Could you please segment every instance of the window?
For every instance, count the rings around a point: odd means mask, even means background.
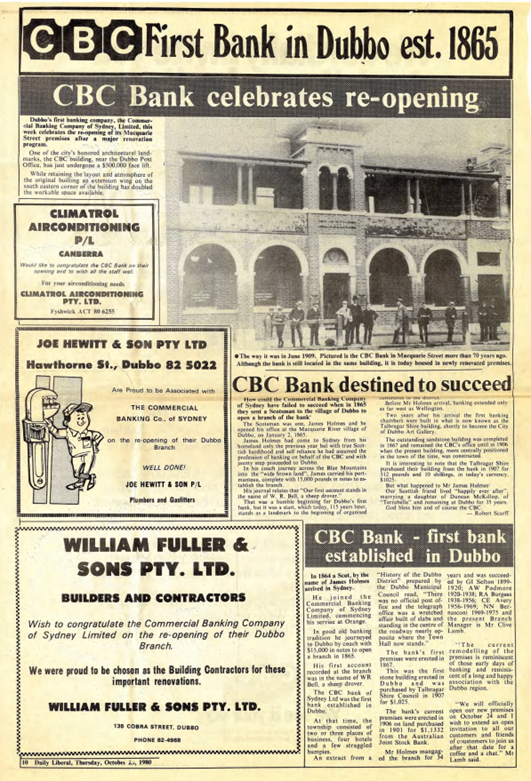
[[[332,248],[326,252],[323,259],[323,263],[335,263],[348,264],[348,258],[346,254],[342,249],[338,248]]]
[[[256,261],[255,268],[255,279],[254,302],[255,306],[265,306],[280,305],[285,308],[294,306],[296,302],[302,298],[301,266],[297,257],[291,249],[283,246],[272,246],[263,251]]]
[[[463,289],[461,278],[461,270],[459,261],[455,255],[448,250],[435,250],[427,260],[425,266],[425,300],[427,304],[441,307],[446,306],[452,301],[459,306],[464,305]]]
[[[333,210],[333,177],[331,172],[328,168],[324,167],[320,169],[319,176],[319,210]]]
[[[235,309],[237,305],[236,269],[234,260],[229,252],[219,245],[210,244],[199,246],[188,255],[184,267],[184,278],[183,301],[185,308],[201,307],[211,309]]]
[[[412,290],[407,261],[401,251],[391,248],[386,248],[376,253],[370,264],[370,272],[369,287],[371,304],[395,307],[397,303],[397,299],[401,298],[406,306],[412,306]]]
[[[477,252],[477,262],[478,266],[500,266],[500,252]]]
[[[206,185],[190,185],[189,192],[189,202],[192,204],[213,205],[213,187]]]
[[[480,304],[494,302],[501,322],[507,319],[509,315],[508,304],[505,297],[504,290],[503,276],[496,274],[489,274],[481,275],[478,275],[478,299]]]

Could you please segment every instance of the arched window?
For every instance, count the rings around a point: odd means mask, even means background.
[[[351,183],[349,173],[346,168],[340,168],[337,177],[337,209],[344,211],[350,211],[351,189],[350,191]]]
[[[335,247],[328,250],[325,254],[323,258],[323,263],[328,264],[332,263],[335,264],[348,264],[348,257],[346,253],[340,248]]]
[[[412,291],[408,263],[402,252],[391,247],[378,251],[371,261],[369,270],[370,276],[369,285],[370,301],[372,305],[382,305],[390,307],[396,306],[397,299],[401,298],[406,307],[412,305]]]
[[[255,306],[266,306],[280,305],[284,307],[293,307],[296,302],[302,298],[302,284],[300,263],[295,253],[289,248],[279,245],[269,247],[260,254],[255,263],[255,281],[254,300]]]
[[[425,303],[437,306],[447,306],[450,300],[457,305],[463,305],[463,294],[461,280],[461,270],[459,261],[455,254],[448,250],[442,249],[432,253],[427,260],[425,266]]]
[[[333,177],[331,172],[328,168],[324,167],[319,170],[319,210],[332,210],[333,206]]]
[[[219,245],[213,244],[204,244],[193,250],[185,260],[184,269],[183,302],[185,308],[200,307],[220,310],[237,308],[236,266],[233,258],[229,251]]]

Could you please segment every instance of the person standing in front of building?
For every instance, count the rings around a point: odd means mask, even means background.
[[[478,319],[480,327],[480,341],[484,342],[488,341],[489,334],[488,323],[488,314],[489,316],[488,308],[486,302],[482,302],[478,310]]]
[[[264,318],[264,349],[266,349],[270,346],[273,330],[273,321],[274,307],[270,307]]]
[[[432,318],[432,313],[428,306],[424,302],[419,309],[417,319],[418,317],[419,331],[420,339],[423,344],[428,344],[428,327],[430,322]]]
[[[448,306],[445,311],[445,317],[447,328],[447,342],[452,344],[457,312],[454,302],[450,301]]]
[[[490,341],[498,341],[498,337],[499,315],[497,308],[496,303],[494,299],[492,299],[490,304],[487,309],[488,315],[487,313],[488,336]]]
[[[366,307],[362,314],[363,318],[364,331],[363,340],[365,345],[370,345],[371,343],[374,324],[377,318],[378,318],[378,314],[374,311],[369,303],[367,303]]]
[[[347,300],[344,300],[340,309],[336,312],[337,324],[337,338],[338,346],[342,340],[344,345],[347,345],[348,341],[348,337],[352,314]]]
[[[313,302],[306,315],[306,319],[308,323],[310,331],[310,346],[320,346],[319,339],[319,327],[321,315],[319,306],[317,302]]]
[[[347,345],[352,345],[355,339],[358,345],[360,342],[360,327],[363,321],[363,311],[357,296],[353,296],[352,304],[349,307],[351,315],[351,320],[347,335]]]
[[[305,318],[302,301],[298,301],[290,314],[291,338],[293,348],[296,346],[295,341],[296,341],[295,337],[296,333],[298,336],[300,347],[303,347],[301,323]]]
[[[400,332],[402,332],[402,343],[405,344],[406,338],[405,331],[406,321],[408,325],[409,320],[402,299],[398,298],[397,301],[397,307],[395,315],[395,329],[393,339],[393,344],[397,344],[399,340]]]
[[[277,337],[278,341],[278,347],[280,348],[284,346],[283,335],[285,326],[285,322],[286,318],[284,314],[280,305],[278,305],[274,311],[272,317],[272,324],[276,332]]]

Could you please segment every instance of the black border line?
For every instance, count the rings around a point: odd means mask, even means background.
[[[288,523],[260,523],[253,525],[236,523],[199,525],[191,524],[144,526],[83,526],[83,533],[92,531],[101,532],[106,529],[115,533],[119,531],[138,531],[143,530],[153,532],[167,530],[174,532],[181,529],[194,532],[208,530],[235,531],[254,531],[258,530],[275,531],[294,531],[294,559],[293,564],[295,584],[296,678],[295,695],[297,715],[295,729],[296,749],[287,749],[179,750],[137,751],[131,750],[113,751],[21,752],[22,729],[21,720],[20,597],[20,550],[19,537],[21,532],[49,532],[80,531],[79,527],[65,526],[47,528],[44,526],[15,528],[15,598],[16,608],[17,724],[17,754],[21,757],[35,758],[46,757],[113,757],[128,756],[137,757],[157,755],[302,755],[301,747],[301,612],[301,583],[303,575],[300,565],[301,530],[302,520]],[[53,769],[86,769],[66,766],[54,766]],[[20,766],[26,769],[40,769],[41,766]],[[141,769],[170,769],[166,767],[154,768],[147,766]],[[124,769],[108,766],[100,769]],[[139,769],[137,766],[129,768],[125,765],[125,769]],[[178,766],[182,769],[189,769],[184,766]],[[94,770],[94,766],[85,768]],[[42,768],[49,769],[49,765]]]
[[[15,243],[14,256],[14,319],[20,322],[33,321],[43,322],[54,321],[72,322],[81,319],[73,316],[67,317],[20,317],[18,313],[18,297],[17,238],[17,208],[23,207],[76,206],[112,206],[141,206],[149,208],[151,212],[152,248],[151,259],[151,284],[152,288],[151,303],[151,315],[147,317],[81,317],[83,321],[143,322],[154,323],[156,314],[156,295],[157,291],[156,284],[156,248],[158,244],[156,238],[155,201],[134,201],[130,198],[123,201],[116,199],[103,201],[84,198],[73,202],[70,198],[66,201],[25,201],[13,203],[14,213],[14,239]],[[19,150],[19,173],[20,171],[20,148]],[[159,302],[159,321],[160,319],[160,300]],[[35,196],[25,196],[33,199]]]
[[[227,326],[163,326],[151,326],[130,328],[126,325],[104,327],[87,327],[72,325],[64,325],[56,327],[22,326],[15,328],[15,370],[16,434],[17,480],[16,501],[16,513],[19,518],[42,518],[44,522],[48,522],[53,518],[96,518],[110,519],[145,518],[149,517],[159,519],[182,518],[228,518],[230,490],[229,477],[229,370],[229,338]],[[20,403],[20,388],[19,341],[20,333],[33,331],[86,332],[93,333],[102,331],[109,332],[143,333],[147,332],[162,333],[188,332],[195,333],[221,332],[223,336],[223,388],[224,468],[223,513],[168,513],[164,514],[147,512],[141,513],[87,513],[31,512],[22,512],[21,501],[21,464]]]
[[[490,77],[494,78],[513,79],[513,36],[514,15],[512,9],[490,10],[486,8],[479,10],[471,9],[436,8],[438,9],[398,8],[379,9],[375,8],[321,8],[279,7],[267,8],[263,6],[259,8],[251,7],[213,7],[196,5],[192,7],[164,7],[134,6],[136,12],[173,13],[233,13],[237,14],[246,13],[260,13],[265,11],[269,14],[281,13],[310,14],[383,14],[388,15],[397,13],[402,15],[419,14],[442,14],[447,16],[451,14],[482,15],[509,15],[509,58],[507,75]],[[19,76],[32,74],[32,71],[22,71],[22,43],[23,17],[24,13],[48,11],[107,12],[115,7],[117,12],[122,11],[127,14],[129,9],[113,6],[27,6],[19,9]],[[436,74],[436,78],[453,78],[440,74]],[[50,75],[66,75],[62,73],[50,72]],[[135,76],[149,75],[149,71],[147,74],[135,73]],[[312,74],[302,74],[306,77],[312,78]],[[247,74],[241,73],[237,75],[257,75],[251,73]],[[218,72],[209,75],[222,75]],[[72,71],[67,71],[68,75],[72,75]],[[464,75],[457,78],[469,78]]]
[[[514,251],[515,241],[515,210],[513,194],[515,190],[514,185],[517,176],[514,161],[515,140],[514,101],[514,84],[511,84],[511,171],[511,187],[510,222],[511,226],[510,239],[511,300],[511,343],[510,347],[511,359],[512,391],[512,466],[513,474],[512,478],[513,488],[512,494],[513,534],[513,559],[514,565],[513,574],[514,646],[515,676],[514,697],[515,727],[515,768],[518,768],[518,716],[519,712],[518,705],[518,654],[519,644],[517,636],[518,615],[517,610],[517,598],[516,541],[517,530],[516,505],[516,449],[515,380],[514,372],[515,360],[515,259]],[[512,33],[511,35],[511,54],[512,52]]]
[[[414,9],[412,13],[421,14],[429,13],[434,14],[465,14],[469,15],[481,13],[486,15],[491,14],[509,14],[509,76],[484,77],[476,76],[472,78],[494,78],[513,79],[514,46],[513,25],[513,10],[490,10],[486,8],[481,10],[467,9],[445,9]],[[330,14],[345,13],[384,13],[388,14],[395,13],[409,13],[408,9],[357,9],[353,8],[345,9],[319,9],[297,8],[292,6],[285,8],[275,8],[267,9],[268,13],[280,12],[317,14],[324,13]],[[23,75],[21,68],[22,46],[22,16],[25,11],[43,11],[43,6],[35,7],[29,6],[19,9],[19,36],[20,40],[19,51],[19,75]],[[137,9],[146,11],[163,12],[195,12],[204,10],[194,6],[173,8],[163,7],[148,7]],[[209,11],[238,13],[265,10],[262,8],[227,8],[211,7]],[[513,309],[514,307],[514,291],[515,287],[514,270],[514,243],[511,250],[512,256],[512,276],[511,285],[513,293]],[[80,11],[80,6],[62,6],[58,7],[48,7],[47,10],[65,10]],[[482,766],[478,769],[498,768],[503,770],[518,766],[517,761],[517,751],[515,751],[515,766]],[[449,768],[455,770],[471,770],[469,765],[465,767],[453,765],[439,765],[436,767]],[[514,400],[514,389],[513,391],[513,465],[514,463],[515,439]],[[515,476],[513,468],[513,517],[515,507],[516,495]],[[109,11],[109,6],[88,7],[88,11]],[[514,318],[512,318],[512,330],[511,351],[514,362]],[[517,724],[518,710],[516,707],[515,725],[516,730],[515,741],[515,747],[517,747],[518,733]],[[219,769],[229,770],[243,767],[237,764],[236,766],[219,766]],[[449,79],[454,78],[469,78],[461,76],[446,76],[437,74],[437,78]],[[513,518],[514,536],[513,546],[516,547],[516,540],[517,526]],[[169,768],[135,767],[135,770],[171,769]],[[514,238],[514,209],[511,210],[512,234]],[[179,766],[179,769],[204,769],[204,766],[192,767]],[[139,77],[153,75],[149,72],[134,74]],[[514,117],[511,122],[513,143],[514,141]],[[15,377],[18,385],[18,362],[15,368]],[[515,181],[514,160],[512,166],[512,179]],[[71,72],[63,73],[54,72],[54,75],[71,75]],[[19,445],[19,429],[17,425],[17,450]],[[93,767],[79,767],[75,770],[94,769]],[[221,75],[217,72],[213,74],[200,74],[207,76],[217,76]],[[240,76],[251,76],[256,75],[249,73],[241,73]],[[426,78],[423,76],[409,76],[406,78]],[[390,78],[386,76],[372,76],[372,78]],[[19,400],[17,395],[16,402],[18,415]],[[515,684],[515,706],[516,706],[517,688]],[[514,597],[514,606],[516,612],[516,591]],[[312,74],[303,74],[308,78],[312,78]],[[293,769],[292,765],[287,765],[285,769]],[[335,770],[340,769],[340,766],[333,765]],[[434,767],[431,765],[424,765],[420,767]],[[342,76],[339,78],[350,78],[351,76]],[[44,74],[36,74],[31,72],[31,75],[46,75]],[[516,638],[516,619],[515,621],[515,640]],[[17,577],[18,575],[18,557],[17,559]],[[373,769],[380,766],[372,765]],[[17,504],[19,499],[17,490]],[[18,612],[17,614],[17,628],[18,626]],[[308,769],[304,761],[304,768]],[[97,75],[106,76],[103,73]],[[18,659],[18,647],[17,649],[17,661]],[[515,660],[516,658],[516,647],[515,649]],[[360,767],[357,765],[349,767]]]
[[[306,74],[268,74],[261,76],[255,73],[240,73],[236,74],[215,72],[195,73],[163,73],[141,72],[129,74],[123,73],[101,72],[90,74],[54,71],[42,73],[33,72],[20,74],[19,81],[30,78],[65,78],[78,79],[85,78],[94,79],[105,78],[122,79],[143,78],[148,79],[166,78],[195,79],[232,78],[259,79],[263,80],[272,79],[315,79],[362,80],[369,79],[394,81],[398,79],[402,81],[420,79],[438,81],[447,80],[474,81],[500,81],[504,82],[512,80],[509,76],[477,75],[468,76],[454,75],[432,75],[418,74],[412,75],[366,74],[362,73],[342,74],[322,74],[318,73]],[[88,109],[74,114],[65,114],[59,113],[49,116],[92,116],[88,107],[80,107]],[[161,118],[165,115],[146,114],[145,118]],[[306,118],[301,114],[292,117],[296,119]],[[204,115],[194,114],[192,118],[199,118]],[[106,114],[99,114],[94,116],[104,118]],[[121,113],[109,116],[123,116]],[[170,116],[187,116],[183,114]],[[20,112],[20,116],[26,116]],[[140,117],[145,115],[136,114]]]

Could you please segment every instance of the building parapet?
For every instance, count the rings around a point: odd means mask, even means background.
[[[343,231],[347,233],[355,232],[358,225],[359,218],[366,214],[363,212],[329,211],[317,211],[318,217],[318,229],[323,232],[332,231]]]
[[[269,209],[260,209],[255,206],[232,206],[200,205],[181,203],[179,215],[179,229],[186,230],[217,232],[239,232],[285,234],[307,234],[307,214],[299,210]]]
[[[450,217],[405,214],[401,215],[362,212],[326,211],[311,211],[318,216],[318,229],[323,232],[336,231],[354,233],[365,228],[365,236],[375,238],[416,238],[454,240],[464,240],[472,238],[510,239],[510,225],[508,219],[472,217],[468,216]],[[282,209],[260,209],[255,206],[203,205],[180,203],[178,227],[182,230],[217,232],[237,232],[305,235],[308,231],[308,212],[304,210]]]
[[[447,217],[435,217],[403,215],[392,215],[370,214],[367,220],[366,235],[370,237],[411,238],[452,239],[466,239],[467,234],[466,227],[466,220],[460,217],[451,218]]]
[[[510,224],[509,219],[481,219],[470,219],[466,221],[467,229],[467,238],[472,239],[505,240],[510,240]]]
[[[447,239],[462,240],[470,238],[505,239],[510,238],[510,228],[508,219],[497,218],[465,217],[436,217],[426,216],[369,214],[367,218],[366,236],[371,237]]]

